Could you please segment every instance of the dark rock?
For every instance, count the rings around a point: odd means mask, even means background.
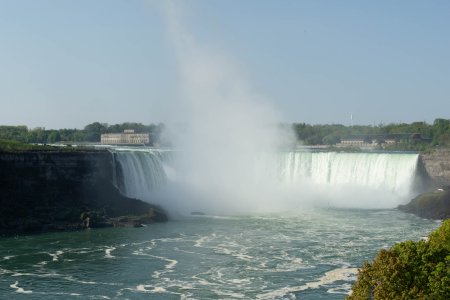
[[[408,204],[399,206],[398,209],[405,212],[414,214],[421,217],[431,219],[441,220],[445,219],[450,218],[450,190],[441,188],[439,188],[432,192],[425,193],[418,196],[411,200]]]
[[[87,227],[93,228],[97,227],[114,226],[111,219],[123,216],[146,216],[151,215],[152,222],[162,222],[167,221],[167,216],[161,208],[139,200],[124,197],[113,184],[113,166],[112,155],[107,151],[84,151],[70,152],[31,152],[9,153],[0,152],[0,233],[14,233],[71,230],[77,230]]]

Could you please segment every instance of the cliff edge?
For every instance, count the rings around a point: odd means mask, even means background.
[[[428,153],[421,153],[420,157],[426,170],[432,181],[434,187],[450,186],[450,149],[438,149]]]
[[[158,207],[139,200],[124,197],[113,184],[113,167],[111,154],[107,151],[26,151],[24,152],[0,152],[0,233],[18,233],[78,229],[86,227],[119,226],[138,226],[142,223],[158,222],[167,220],[165,213]]]
[[[420,154],[421,161],[431,182],[431,191],[420,194],[413,199],[407,204],[398,206],[398,209],[405,212],[414,214],[421,217],[431,219],[439,219],[441,220],[450,218],[450,149],[438,149],[431,152]]]

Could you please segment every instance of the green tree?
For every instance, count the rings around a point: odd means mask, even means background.
[[[30,143],[46,143],[48,138],[48,132],[42,127],[37,127],[28,132],[28,136],[27,141]]]
[[[61,137],[59,132],[55,130],[53,131],[52,131],[48,134],[47,141],[49,143],[55,143],[61,141]]]
[[[365,262],[362,269],[359,270],[358,279],[353,286],[352,293],[347,299],[351,300],[356,299],[426,299],[441,300],[450,299],[450,218],[442,223],[440,227],[430,235],[428,242],[422,240],[417,242],[409,241],[397,244],[388,250],[381,250],[375,259],[372,263]]]
[[[106,133],[108,129],[108,125],[105,123],[94,122],[94,123],[89,124],[84,127],[85,135],[84,137],[85,141],[94,142],[99,142],[102,133]]]
[[[330,135],[326,135],[323,139],[323,144],[330,145],[334,145],[340,142],[340,138],[337,135],[333,134],[328,134]]]

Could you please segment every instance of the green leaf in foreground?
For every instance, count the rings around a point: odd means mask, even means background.
[[[442,223],[440,227],[431,234],[428,241],[417,241],[419,242],[408,241],[397,244],[388,250],[383,249],[378,254],[372,263],[365,262],[362,268],[359,270],[358,279],[353,286],[352,293],[347,299],[351,300],[360,299],[428,299],[438,300],[450,299],[450,218]]]

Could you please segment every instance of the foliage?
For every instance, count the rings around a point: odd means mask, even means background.
[[[145,125],[138,123],[126,123],[110,125],[103,123],[95,122],[85,126],[83,129],[54,129],[46,130],[45,128],[39,127],[33,129],[29,129],[25,126],[0,126],[0,140],[14,141],[23,143],[46,144],[52,144],[62,142],[72,144],[72,143],[95,142],[100,142],[100,136],[104,133],[120,133],[127,129],[132,129],[137,133],[150,133],[153,142],[158,142],[161,134],[164,128],[163,124],[154,125],[156,124]]]
[[[385,146],[384,149],[389,150],[403,150],[426,151],[433,149],[435,147],[450,147],[450,120],[446,119],[436,119],[431,125],[424,122],[414,122],[410,124],[404,123],[395,124],[363,125],[346,126],[339,124],[312,125],[304,123],[280,124],[283,128],[291,127],[298,141],[303,144],[308,145],[325,145],[332,146],[338,143],[344,138],[351,136],[368,136],[402,134],[406,134],[407,138],[403,139],[398,139],[396,144]],[[106,133],[120,133],[127,129],[132,129],[137,133],[150,133],[153,142],[161,144],[169,144],[160,136],[164,129],[164,123],[146,125],[139,123],[128,122],[119,124],[109,125],[105,123],[95,122],[85,126],[83,129],[68,129],[50,130],[40,127],[29,129],[25,126],[0,126],[0,139],[17,141],[27,143],[33,143],[50,144],[59,142],[70,143],[99,142],[101,134]],[[430,140],[423,140],[422,137],[428,138]],[[182,131],[182,128],[176,130]]]
[[[409,124],[405,123],[393,124],[365,125],[345,126],[340,124],[322,125],[313,125],[302,123],[296,123],[292,124],[292,128],[298,140],[307,145],[333,145],[337,143],[342,139],[351,136],[366,136],[389,135],[405,135],[407,138],[397,138],[397,144],[386,146],[385,149],[390,150],[404,150],[427,151],[435,147],[450,147],[450,120],[444,119],[436,119],[431,125],[424,122],[414,122]]]
[[[50,146],[41,146],[30,144],[20,142],[12,140],[0,140],[0,151],[7,152],[27,151],[40,150],[49,150]]]
[[[448,219],[435,231],[431,234],[428,241],[422,240],[418,242],[408,241],[397,244],[388,250],[381,250],[375,259],[372,263],[365,262],[362,269],[359,270],[358,279],[353,287],[352,294],[347,299],[351,300],[356,299],[432,299],[439,300],[450,299],[450,219]]]
[[[0,152],[12,152],[35,151],[56,151],[60,152],[69,151],[71,152],[76,151],[82,151],[86,150],[86,147],[77,147],[75,148],[71,146],[58,146],[46,145],[32,144],[24,143],[12,140],[0,140]]]
[[[26,142],[27,138],[28,130],[26,126],[0,126],[0,139],[3,140],[15,140],[21,142]]]

